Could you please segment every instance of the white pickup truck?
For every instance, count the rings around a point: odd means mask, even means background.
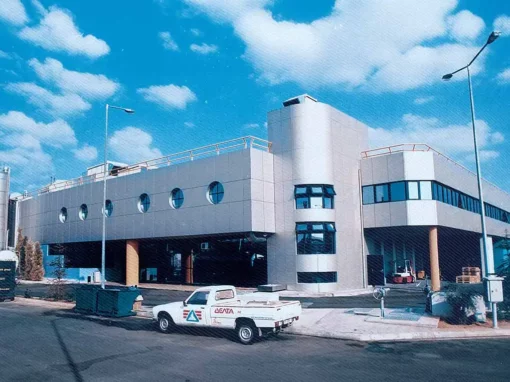
[[[231,286],[214,286],[199,288],[184,301],[155,306],[153,310],[153,318],[157,320],[160,331],[166,333],[170,332],[177,326],[215,327],[234,330],[241,344],[250,344],[261,335],[270,334],[277,334],[298,319],[301,313],[301,305],[299,301],[278,301],[278,295],[269,296],[269,294],[255,293],[237,295],[235,287]]]

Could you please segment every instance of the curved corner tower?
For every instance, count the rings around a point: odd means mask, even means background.
[[[268,282],[287,284],[288,288],[313,292],[328,292],[341,289],[364,288],[365,262],[363,251],[359,173],[360,165],[360,153],[368,147],[368,130],[365,125],[326,104],[321,103],[306,94],[284,102],[284,107],[268,113],[268,135],[272,144],[274,159],[275,203],[276,234],[268,239]]]
[[[7,248],[7,223],[8,213],[9,193],[10,171],[9,167],[6,166],[0,169],[0,250],[3,250]]]

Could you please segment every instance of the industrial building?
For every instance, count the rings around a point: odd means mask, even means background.
[[[370,284],[382,284],[407,260],[414,270],[430,275],[430,259],[439,259],[441,275],[445,280],[454,280],[464,266],[481,266],[480,233],[480,208],[475,174],[426,145],[405,144],[369,151],[367,126],[342,112],[307,95],[285,100],[282,108],[268,113],[268,140],[244,137],[131,165],[108,162],[106,203],[102,204],[104,165],[92,167],[79,178],[52,184],[40,190],[11,199],[10,232],[22,227],[23,234],[44,245],[46,265],[53,256],[63,256],[71,278],[86,282],[101,265],[102,214],[106,214],[106,280],[135,285],[145,282],[189,283],[196,284],[227,283],[239,286],[253,286],[266,283],[285,283],[289,289],[317,292],[363,288]],[[485,181],[487,229],[496,264],[507,254],[500,246],[510,225],[510,195]],[[12,246],[16,235],[10,235]]]

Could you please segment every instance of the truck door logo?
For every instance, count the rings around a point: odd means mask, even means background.
[[[183,313],[183,318],[185,318],[187,322],[198,322],[202,319],[201,312],[201,311],[187,310],[184,310]]]
[[[234,313],[233,309],[229,308],[216,308],[214,312],[214,313],[233,314],[235,314]]]

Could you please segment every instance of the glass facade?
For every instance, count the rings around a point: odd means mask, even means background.
[[[481,214],[481,205],[478,199],[435,181],[401,181],[383,184],[363,186],[362,191],[364,205],[387,202],[394,202],[408,200],[433,200],[445,203],[474,213]],[[504,210],[487,203],[485,203],[485,216],[504,222],[510,223],[510,212]]]
[[[307,209],[311,208],[318,209],[334,209],[334,197],[336,194],[332,185],[296,185],[295,188],[296,209]]]
[[[337,282],[337,272],[297,272],[298,279],[298,283],[333,283]]]
[[[335,235],[336,233],[335,224],[330,222],[304,222],[302,223],[296,223],[296,231],[297,253],[300,254],[336,254]]]

